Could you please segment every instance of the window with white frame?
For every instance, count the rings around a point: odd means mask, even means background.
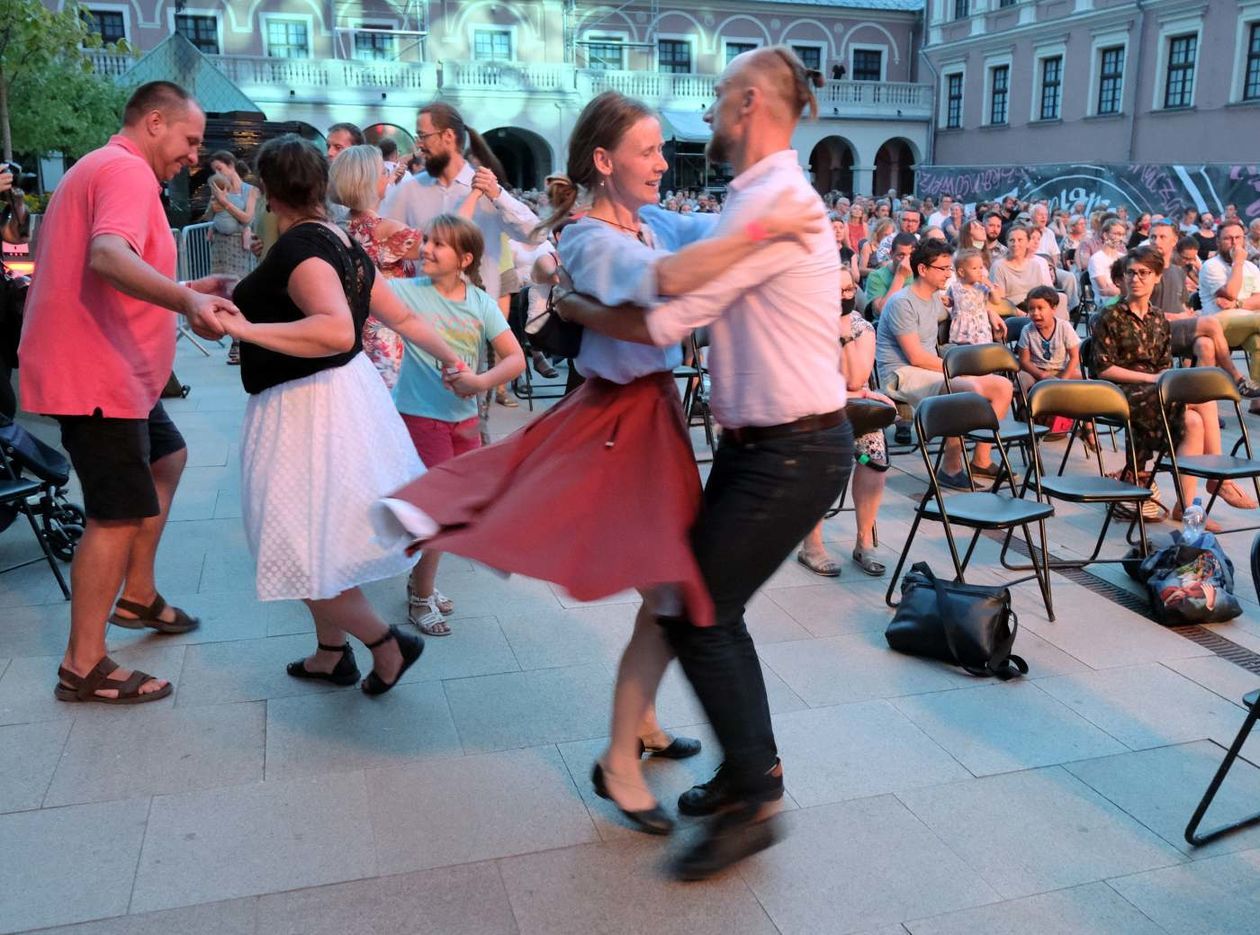
[[[1193,100],[1193,89],[1198,37],[1194,33],[1169,37],[1168,42],[1168,59],[1165,79],[1164,107],[1168,109],[1190,107]]]
[[[1063,58],[1060,54],[1040,59],[1040,103],[1038,120],[1058,120],[1061,114]]]
[[[1249,25],[1248,42],[1247,46],[1242,94],[1242,101],[1255,101],[1260,100],[1260,22],[1254,22]]]
[[[738,55],[754,50],[759,47],[758,43],[752,41],[734,40],[726,40],[724,45],[725,51],[725,64],[729,64]]]
[[[91,32],[99,35],[103,43],[108,44],[126,40],[126,26],[124,14],[119,10],[84,8],[81,13]]]
[[[198,14],[176,14],[174,20],[176,33],[183,36],[204,54],[215,55],[220,53],[218,17],[214,15]]]
[[[510,30],[498,29],[479,29],[474,30],[473,43],[473,49],[474,59],[478,61],[512,61],[512,35]]]
[[[687,39],[658,39],[658,71],[666,73],[688,74],[692,72],[692,45]]]
[[[858,81],[883,81],[883,50],[877,49],[854,48],[852,52],[852,67],[851,80]]]
[[[1123,81],[1125,62],[1125,49],[1122,45],[1099,49],[1099,77],[1096,113],[1100,115],[1120,114],[1122,106]]]
[[[801,61],[805,68],[811,70],[821,71],[822,57],[822,50],[820,46],[814,45],[794,45],[791,46],[793,51]]]
[[[586,49],[587,55],[587,67],[593,70],[625,70],[625,43],[622,37],[609,35],[592,35],[587,37]]]
[[[964,86],[964,75],[961,71],[945,75],[946,96],[945,107],[945,129],[959,129],[962,125],[962,117]]]
[[[1008,123],[1009,111],[1009,86],[1010,68],[1009,64],[990,66],[989,118],[988,123],[992,125],[1003,125]]]
[[[388,23],[361,22],[354,33],[354,58],[361,60],[396,60],[398,55],[397,36],[387,35],[382,31],[392,31],[395,27]],[[367,33],[361,30],[372,30]]]
[[[970,15],[970,0],[954,0],[953,7],[953,19],[963,19]]]
[[[308,22],[301,19],[278,17],[268,17],[266,21],[267,53],[269,57],[303,59],[309,58],[311,53],[309,36],[310,30]]]

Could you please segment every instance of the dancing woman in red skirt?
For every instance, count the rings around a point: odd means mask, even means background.
[[[642,831],[668,834],[673,824],[644,783],[639,761],[643,752],[675,758],[699,753],[699,741],[667,736],[653,711],[656,690],[673,653],[654,618],[683,611],[700,626],[713,623],[713,609],[687,538],[700,504],[701,488],[672,370],[681,363],[681,349],[627,343],[587,331],[575,364],[587,382],[562,402],[509,438],[436,467],[386,501],[388,516],[418,537],[439,529],[423,543],[507,571],[555,582],[581,600],[595,600],[634,586],[645,598],[620,664],[614,697],[610,746],[592,772],[597,793],[612,800]],[[551,228],[568,220],[581,193],[591,200],[584,218],[566,226],[558,252],[576,290],[609,304],[652,305],[662,297],[693,292],[767,243],[819,231],[824,217],[814,203],[790,199],[736,234],[706,240],[672,254],[656,249],[651,231],[640,221],[640,208],[658,203],[660,180],[667,167],[659,121],[646,106],[612,91],[593,98],[580,115],[570,143],[567,178],[554,178],[548,190],[555,213],[543,225]],[[564,543],[559,549],[537,549],[538,541]]]

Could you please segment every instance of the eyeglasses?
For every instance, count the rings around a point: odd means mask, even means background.
[[[415,138],[417,142],[422,141],[432,136],[439,135],[445,132],[445,130],[436,130],[425,133],[418,133]]]
[[[1140,279],[1144,280],[1154,278],[1158,275],[1153,270],[1143,267],[1131,267],[1125,270],[1125,275],[1127,278]]]
[[[954,272],[955,268],[953,264],[945,266],[929,265],[929,268],[935,270],[943,272]]]

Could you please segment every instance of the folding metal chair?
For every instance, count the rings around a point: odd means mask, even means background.
[[[70,591],[45,534],[40,528],[28,501],[29,497],[42,495],[44,486],[37,478],[23,478],[17,472],[2,446],[0,446],[0,505],[10,506],[25,515],[43,554],[43,558],[49,566],[66,600],[70,600]],[[39,562],[41,558],[37,557],[16,563],[0,570],[0,574]]]
[[[1047,556],[1042,556],[1042,566],[1052,568],[1079,568],[1095,562],[1114,563],[1124,561],[1126,557],[1098,558],[1118,503],[1133,502],[1140,535],[1142,556],[1148,555],[1149,547],[1141,504],[1153,496],[1152,489],[1107,476],[1100,457],[1097,474],[1064,474],[1066,456],[1060,464],[1057,474],[1046,474],[1039,447],[1035,445],[1031,471],[1025,474],[1020,496],[1027,496],[1030,486],[1034,488],[1037,502],[1057,500],[1078,503],[1099,503],[1107,505],[1102,525],[1091,555],[1086,559],[1049,561]],[[1128,431],[1130,427],[1129,401],[1118,387],[1108,381],[1059,379],[1040,382],[1034,386],[1028,396],[1031,418],[1060,416],[1077,420],[1107,418],[1120,424]],[[1035,564],[1014,564],[1006,560],[1013,532],[1008,529],[1000,557],[1003,566],[1012,570],[1035,570]],[[1132,477],[1138,476],[1134,453],[1129,450],[1129,468]]]
[[[1162,468],[1164,456],[1168,457],[1178,502],[1183,511],[1186,507],[1181,488],[1182,474],[1217,482],[1217,490],[1211,493],[1204,507],[1204,513],[1208,515],[1219,497],[1220,486],[1227,481],[1250,479],[1260,500],[1260,461],[1255,460],[1241,407],[1241,396],[1233,381],[1225,371],[1215,367],[1196,367],[1167,370],[1159,376],[1157,387],[1166,449],[1157,455],[1151,476]],[[1211,402],[1232,402],[1241,435],[1230,454],[1187,456],[1178,456],[1173,445],[1171,427],[1168,418],[1168,406],[1175,403],[1190,405]],[[1219,533],[1249,531],[1260,528],[1254,525],[1225,530]],[[1245,450],[1246,458],[1237,456],[1240,449]]]
[[[896,606],[893,596],[920,524],[924,519],[942,523],[958,581],[962,581],[981,534],[986,531],[1021,528],[1035,565],[1037,554],[1042,555],[1042,565],[1034,568],[1034,574],[1018,581],[1037,579],[1049,619],[1054,621],[1049,580],[1049,570],[1043,561],[1047,555],[1044,520],[1055,513],[1052,504],[1022,499],[1016,496],[1011,468],[997,419],[988,400],[976,393],[967,392],[934,397],[920,402],[915,415],[916,429],[922,442],[921,452],[928,475],[929,487],[916,507],[914,520],[889,583],[885,598],[888,606]],[[995,483],[993,491],[945,494],[937,478],[946,446],[940,445],[934,462],[927,449],[933,439],[959,438],[986,429],[1000,457],[1011,496],[995,492],[1000,483]],[[965,555],[960,559],[953,531],[954,524],[974,530]],[[1029,524],[1036,522],[1039,528],[1040,552],[1034,550]],[[972,471],[965,457],[962,463],[970,481]]]
[[[882,431],[893,424],[897,418],[898,411],[895,407],[873,400],[862,398],[849,398],[846,404],[846,413],[853,428],[854,437],[876,431]],[[834,517],[844,511],[852,511],[854,507],[846,507],[850,485],[846,484],[835,505],[824,514],[825,519]],[[877,524],[874,533],[874,545],[878,546]],[[854,472],[850,472],[851,483]]]
[[[704,362],[701,349],[708,346],[708,333],[706,328],[694,330],[683,343],[684,363],[672,371],[675,379],[686,381],[683,391],[682,407],[686,426],[689,430],[698,423],[703,426],[710,453],[708,458],[696,459],[702,462],[712,460],[716,447],[715,425],[710,406],[709,372]]]
[[[951,382],[961,377],[1001,374],[1012,380],[1016,411],[1027,413],[1027,402],[1021,385],[1016,377],[1020,369],[1017,359],[1007,346],[997,343],[976,345],[957,345],[947,351],[942,360],[946,394],[953,392]],[[1000,431],[1014,444],[1018,445],[1026,464],[1031,460],[1030,439],[1039,439],[1050,431],[1046,426],[1032,425],[1030,437],[1030,424],[1009,414],[999,424]],[[967,434],[967,439],[973,442],[992,443],[994,434],[987,429]]]

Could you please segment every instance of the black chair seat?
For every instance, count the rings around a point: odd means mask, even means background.
[[[1075,502],[1102,502],[1114,500],[1149,500],[1153,494],[1149,488],[1123,482],[1115,478],[1080,474],[1052,475],[1042,478],[1042,490],[1054,498]]]
[[[21,478],[16,480],[8,479],[0,479],[0,502],[7,502],[28,497],[41,492],[42,486],[39,481],[27,478]]]
[[[999,422],[999,431],[1004,441],[1008,443],[1018,444],[1026,441],[1028,432],[1028,423],[1013,418],[1008,416]],[[992,431],[987,429],[980,429],[967,433],[966,437],[971,441],[992,442],[994,437]],[[1034,437],[1040,439],[1051,431],[1046,425],[1033,424]]]
[[[991,528],[1021,525],[1050,517],[1055,512],[1051,504],[1019,499],[987,492],[950,494],[944,499],[950,523],[966,526]],[[937,503],[933,500],[922,506],[923,517],[940,521],[941,515]]]
[[[1260,476],[1260,461],[1220,454],[1221,455],[1178,456],[1177,465],[1182,473],[1209,479],[1230,479]]]

